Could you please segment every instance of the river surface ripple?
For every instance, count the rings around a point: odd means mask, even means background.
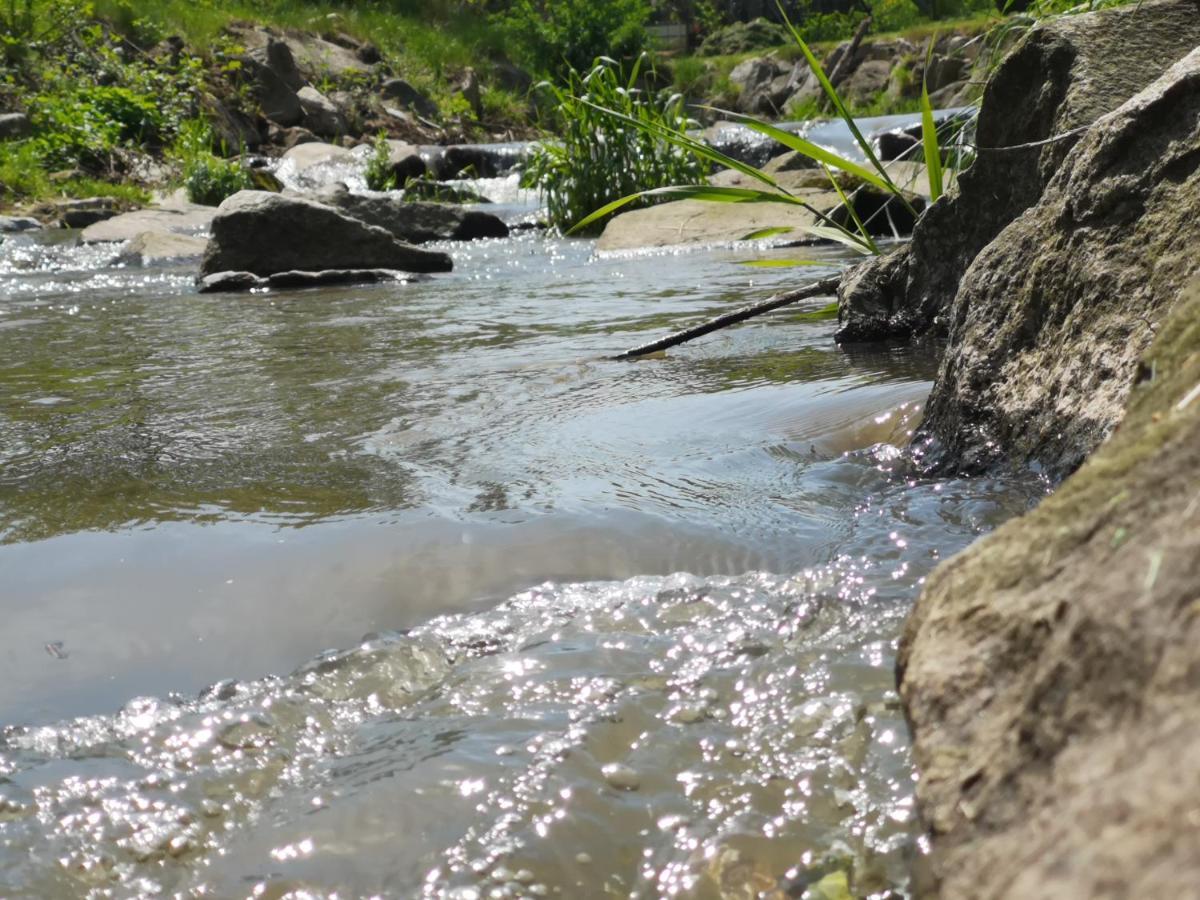
[[[4,897],[761,897],[907,896],[917,848],[907,736],[893,687],[894,641],[921,579],[941,559],[1030,504],[1042,488],[1029,480],[934,480],[914,475],[899,451],[918,420],[933,366],[927,349],[838,350],[831,321],[793,309],[636,364],[607,361],[611,353],[796,282],[796,271],[737,266],[765,252],[743,248],[598,258],[590,243],[526,235],[451,247],[454,274],[400,285],[233,296],[196,296],[188,270],[112,268],[113,250],[11,239],[0,248],[0,616],[0,883]],[[805,251],[829,267],[801,270],[820,278],[845,260],[832,251]]]

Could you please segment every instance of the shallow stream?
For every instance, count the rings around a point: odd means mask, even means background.
[[[507,240],[448,246],[456,272],[407,284],[234,296],[195,295],[189,270],[111,268],[112,250],[14,237],[0,248],[0,717],[0,878],[4,897],[776,897],[907,896],[917,847],[906,731],[892,683],[895,640],[921,579],[936,563],[1032,502],[1039,484],[914,476],[899,451],[918,421],[933,369],[929,349],[838,350],[818,303],[725,331],[639,364],[607,361],[610,354],[796,282],[796,270],[747,268],[736,263],[765,253],[745,246],[600,258],[590,244],[525,232]],[[830,267],[800,270],[819,278],[846,261],[834,251],[805,251]]]

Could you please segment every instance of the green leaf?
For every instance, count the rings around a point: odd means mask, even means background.
[[[756,260],[748,260],[738,261],[737,264],[748,267],[761,268],[784,268],[802,266],[820,266],[829,264],[818,261],[810,260],[776,259],[758,259]]]
[[[740,122],[749,128],[772,138],[784,146],[820,163],[849,173],[889,193],[898,190],[894,184],[855,162],[845,158],[799,136],[782,130],[770,124],[730,111],[712,108],[723,115]]]
[[[934,120],[932,107],[927,88],[927,79],[923,78],[922,91],[920,101],[922,120],[922,141],[930,190],[931,200],[936,201],[944,193],[944,180],[938,134]],[[931,35],[926,54],[925,72],[928,73],[935,37]]]
[[[790,227],[782,226],[764,228],[751,232],[741,237],[739,240],[744,241],[753,241],[772,237],[784,234],[791,233],[794,229]]]

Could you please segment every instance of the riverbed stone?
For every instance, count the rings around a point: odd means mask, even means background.
[[[84,198],[64,201],[56,204],[57,213],[64,227],[82,229],[120,214],[120,204],[111,198]]]
[[[242,191],[222,202],[212,223],[212,237],[201,265],[201,275],[224,271],[246,271],[262,276],[291,270],[382,269],[416,272],[444,272],[453,268],[449,255],[425,250],[397,240],[388,231],[356,220],[331,207],[310,200],[257,191]]]
[[[42,229],[42,224],[37,218],[18,216],[0,216],[0,234],[7,233],[15,233]]]
[[[286,43],[271,36],[265,45],[251,50],[241,57],[242,71],[249,82],[250,88],[264,115],[273,122],[286,127],[299,124],[305,114],[297,93],[304,82]]]
[[[139,234],[121,251],[114,261],[117,264],[131,266],[147,266],[201,259],[209,241],[205,238],[169,232],[146,231]]]
[[[914,230],[912,243],[898,250],[902,264],[877,260],[864,265],[885,268],[893,280],[884,285],[879,278],[857,279],[856,284],[879,284],[889,300],[841,291],[839,341],[860,341],[931,332],[944,335],[950,326],[947,313],[966,268],[1003,228],[1036,203],[1085,128],[1129,99],[1200,43],[1200,20],[1193,0],[1151,0],[1147,3],[1049,20],[1032,29],[1004,59],[986,86],[977,128],[978,159],[961,175],[958,192],[935,203]]]
[[[413,276],[409,272],[387,269],[332,269],[315,271],[293,270],[262,276],[247,271],[223,271],[201,276],[197,283],[199,293],[240,293],[271,288],[290,289],[403,281],[411,280]]]
[[[216,208],[191,203],[177,198],[171,198],[157,206],[121,214],[85,228],[80,237],[84,244],[131,241],[146,232],[195,236],[207,231],[216,213]]]
[[[450,204],[410,201],[393,194],[360,195],[349,192],[343,184],[337,184],[318,193],[315,198],[319,202],[327,204],[360,221],[383,228],[400,240],[415,244],[441,240],[465,240],[508,237],[509,230],[503,221],[491,213]]]
[[[920,430],[927,462],[940,469],[975,472],[1003,465],[1033,465],[1056,479],[1072,471],[1116,426],[1138,369],[1138,359],[1191,276],[1200,271],[1200,256],[1193,248],[1196,223],[1200,216],[1200,52],[1198,48],[1170,69],[1160,79],[1090,128],[1067,156],[1039,202],[1010,224],[981,252],[966,271],[948,313],[949,342]]]
[[[1156,338],[1143,355],[1120,427],[1080,469],[1032,512],[1008,523],[932,573],[908,623],[899,650],[900,693],[913,731],[919,807],[933,848],[929,861],[936,883],[925,895],[944,900],[1025,900],[1034,896],[1071,900],[1194,896],[1200,879],[1200,703],[1200,353],[1200,282],[1193,281],[1160,324]],[[1116,142],[1106,144],[1114,178],[1130,178],[1143,159],[1135,134],[1124,135],[1135,144],[1118,158]],[[1092,221],[1100,209],[1085,202],[1076,211]],[[1138,318],[1139,298],[1130,298],[1125,317]]]

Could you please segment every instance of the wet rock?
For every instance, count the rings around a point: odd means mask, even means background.
[[[0,216],[0,233],[15,233],[34,230],[39,230],[43,227],[40,221],[31,217],[24,217]]]
[[[926,204],[924,198],[912,193],[905,193],[902,198],[869,185],[864,185],[850,192],[848,199],[858,219],[872,236],[897,237],[911,234],[918,216],[924,211]],[[853,218],[844,204],[840,204],[830,212],[830,219],[839,225],[849,229],[856,228]]]
[[[637,771],[626,765],[619,763],[611,763],[602,766],[602,773],[608,785],[619,790],[628,791],[637,791],[640,786],[640,776]]]
[[[305,126],[317,135],[329,138],[340,136],[346,132],[347,124],[343,114],[333,102],[311,86],[305,86],[298,91],[297,96],[304,113],[303,122]]]
[[[1057,478],[1075,469],[1118,423],[1140,356],[1154,334],[1155,324],[1177,300],[1181,286],[1200,268],[1200,258],[1188,248],[1200,213],[1200,53],[1198,49],[1170,69],[1163,77],[1091,128],[1070,152],[1038,204],[1025,212],[980,253],[965,273],[948,315],[950,343],[920,429],[933,461],[946,468],[979,472],[1003,461],[1035,465]]]
[[[156,232],[148,231],[137,235],[115,259],[114,264],[132,266],[145,266],[190,260],[199,260],[206,248],[208,241],[204,238],[166,232]]]
[[[1074,131],[1111,112],[1160,75],[1172,63],[1200,43],[1200,19],[1191,0],[1160,0],[1140,5],[1051,20],[1032,30],[1008,55],[988,82],[977,126],[978,160],[960,177],[958,196],[941,199],[917,224],[911,243],[897,251],[903,263],[872,261],[894,279],[884,286],[878,277],[859,281],[879,284],[890,299],[885,304],[858,294],[841,297],[839,340],[854,341],[928,332],[944,334],[950,325],[946,315],[964,272],[983,248],[1013,220],[1036,203],[1081,134]],[[885,321],[867,313],[886,306],[893,310]]]
[[[920,139],[900,130],[880,132],[872,137],[878,155],[881,161],[891,161],[904,158],[920,158]]]
[[[354,164],[355,158],[348,149],[319,141],[296,144],[281,156],[281,165],[285,164],[299,175],[324,166]]]
[[[380,95],[386,102],[397,106],[403,110],[411,110],[424,117],[431,117],[436,115],[438,111],[436,104],[423,93],[414,87],[406,80],[399,78],[392,78],[381,84]]]
[[[412,274],[403,271],[384,269],[332,269],[311,271],[296,270],[274,273],[268,276],[260,276],[246,271],[224,271],[202,276],[197,283],[199,293],[241,293],[266,289],[289,289],[356,284],[368,284],[411,280]]]
[[[64,227],[82,229],[94,224],[114,217],[120,213],[120,207],[116,200],[109,198],[89,198],[67,201],[57,204],[56,208],[59,217]]]
[[[212,237],[201,265],[201,275],[225,271],[246,271],[262,276],[293,270],[384,269],[417,272],[449,272],[453,263],[447,254],[424,250],[396,240],[388,231],[356,220],[328,206],[308,200],[259,191],[242,191],[222,202],[212,223]]]
[[[427,165],[419,147],[403,141],[388,141],[389,153],[389,164],[392,176],[397,186],[404,186],[411,180],[424,178],[428,171]]]
[[[440,240],[465,240],[508,237],[509,230],[502,220],[489,213],[447,204],[409,201],[393,195],[358,195],[350,193],[344,185],[338,184],[319,193],[315,198],[362,222],[385,229],[397,239],[416,244]]]
[[[26,113],[12,112],[0,114],[0,140],[12,140],[27,137],[32,134],[32,125]]]
[[[1200,282],[1193,282],[1171,306],[1144,355],[1119,428],[1084,465],[1034,511],[1002,527],[932,573],[906,627],[899,654],[900,691],[914,733],[918,802],[932,841],[930,864],[940,884],[926,895],[956,900],[1050,897],[1072,899],[1193,896],[1200,873],[1200,818],[1194,814],[1200,802],[1200,617],[1197,604],[1200,562]],[[1135,134],[1127,154],[1106,143],[1113,179],[1135,178],[1142,162]],[[1125,302],[1124,318],[1137,319],[1144,296]],[[1086,200],[1070,212],[1090,219],[1101,210]],[[1186,103],[1171,109],[1170,117],[1196,112]]]

